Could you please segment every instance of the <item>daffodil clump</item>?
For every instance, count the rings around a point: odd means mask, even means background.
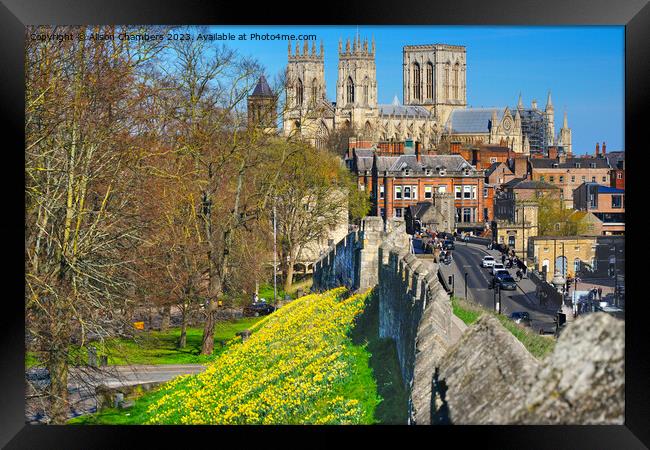
[[[352,345],[348,333],[356,316],[363,311],[368,292],[344,297],[346,288],[337,288],[321,294],[311,294],[296,300],[257,323],[251,330],[255,332],[244,342],[235,342],[200,375],[180,377],[165,385],[158,401],[148,408],[149,424],[356,424],[373,422],[373,410],[380,400],[375,389],[359,388],[360,383],[350,390],[351,383],[363,376],[372,379],[368,374],[367,360],[360,365],[359,353],[366,351]]]

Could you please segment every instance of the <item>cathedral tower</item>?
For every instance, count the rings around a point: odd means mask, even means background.
[[[341,40],[339,40],[339,58],[336,103],[336,118],[337,128],[352,126],[365,136],[371,137],[376,134],[375,126],[378,115],[377,100],[377,90],[375,56],[375,43],[373,38],[370,47],[366,38],[362,43],[358,33],[351,44],[348,38],[344,48]]]
[[[288,45],[288,62],[286,76],[286,103],[283,124],[285,134],[300,132],[314,120],[317,110],[326,99],[326,88],[324,74],[324,51],[323,44],[320,45],[320,53],[316,49],[316,44],[312,43],[310,51],[308,41],[304,41],[302,51],[300,43],[296,43],[295,51],[292,55],[292,45],[291,40]]]
[[[563,126],[559,133],[558,146],[563,147],[564,152],[567,157],[572,157],[572,142],[571,144],[572,139],[571,130],[568,126],[567,112],[565,110],[564,115]]]
[[[259,79],[257,85],[247,100],[248,123],[249,127],[258,127],[263,129],[267,132],[272,132],[276,130],[277,124],[276,98],[263,75]]]
[[[445,124],[452,109],[466,107],[466,47],[441,44],[423,45],[404,46],[403,51],[403,71],[404,105],[421,105],[430,110],[438,119],[439,123]]]
[[[545,108],[545,112],[547,125],[547,145],[551,146],[555,145],[554,138],[555,138],[554,117],[554,110],[551,98],[551,92],[549,91],[547,99],[547,103]]]

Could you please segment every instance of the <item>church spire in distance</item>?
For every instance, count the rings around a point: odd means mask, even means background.
[[[552,110],[553,108],[553,106],[551,96],[551,91],[549,90],[548,94],[546,107],[546,111]]]
[[[522,95],[520,91],[519,95],[517,107],[519,109],[523,109],[524,105],[523,107]]]

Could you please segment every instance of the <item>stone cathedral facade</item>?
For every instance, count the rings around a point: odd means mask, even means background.
[[[334,103],[327,100],[324,72],[324,48],[322,42],[318,51],[314,42],[310,49],[307,42],[297,43],[294,50],[289,42],[286,76],[286,102],[282,114],[284,135],[300,135],[317,147],[324,146],[331,131],[352,127],[357,135],[371,141],[399,141],[413,139],[421,143],[425,150],[435,149],[442,141],[453,141],[474,144],[489,144],[506,146],[519,153],[530,153],[532,140],[535,151],[544,150],[551,145],[558,145],[561,151],[571,151],[571,133],[565,115],[564,126],[556,137],[554,130],[554,115],[550,92],[545,111],[538,111],[535,100],[531,109],[524,109],[520,99],[517,107],[487,108],[467,108],[466,47],[442,44],[422,45],[410,45],[403,47],[403,105],[396,97],[391,104],[378,104],[375,57],[376,51],[374,39],[370,42],[357,36],[352,41],[338,42],[338,75]]]

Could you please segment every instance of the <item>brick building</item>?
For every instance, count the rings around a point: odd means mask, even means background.
[[[610,186],[616,188],[621,189],[625,189],[625,151],[616,151],[609,153],[605,156],[607,159],[611,168],[610,175]],[[603,152],[605,145],[603,142]]]
[[[574,190],[573,197],[573,208],[579,211],[586,211],[594,214],[602,223],[602,233],[605,235],[617,235],[624,234],[625,228],[625,190],[602,185],[592,182],[582,184]]]
[[[565,276],[574,277],[577,272],[581,277],[583,271],[587,271],[594,266],[596,258],[597,238],[588,236],[536,236],[528,239],[527,256],[527,265],[542,273],[546,266],[547,281],[551,280],[556,271]]]
[[[587,158],[568,158],[564,155],[558,155],[557,158],[533,158],[529,160],[531,179],[537,181],[544,181],[559,187],[562,191],[562,197],[566,207],[573,208],[573,190],[585,182],[594,182],[608,185],[610,182],[610,168],[607,159],[603,157]]]

